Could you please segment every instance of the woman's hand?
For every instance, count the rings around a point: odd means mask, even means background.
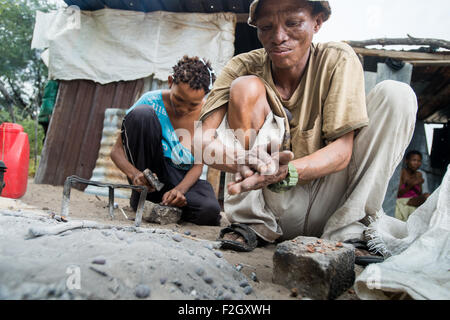
[[[182,207],[187,205],[187,202],[185,197],[184,194],[175,188],[165,193],[163,196],[161,204],[164,205],[169,206]]]
[[[149,193],[150,192],[154,192],[156,191],[154,187],[150,185],[150,184],[143,173],[144,172],[138,171],[133,175],[132,182],[132,184],[135,185],[142,186],[146,186]],[[156,174],[153,175],[156,177]]]

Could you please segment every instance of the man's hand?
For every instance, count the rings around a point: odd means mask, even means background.
[[[277,157],[271,156],[272,152],[275,156],[277,154],[280,146],[279,142],[275,140],[266,145],[258,145],[254,146],[251,150],[247,151],[241,150],[236,158],[238,165],[238,170],[235,176],[235,182],[239,182],[247,178],[251,177],[254,173],[258,173],[262,175],[272,175],[276,174],[279,168],[279,162]]]
[[[175,188],[165,193],[163,196],[161,204],[164,205],[169,206],[182,207],[187,205],[187,202],[185,197],[184,194]]]
[[[143,173],[144,172],[138,171],[134,174],[134,175],[132,179],[132,184],[135,185],[142,186],[146,186],[149,193],[150,192],[154,192],[156,191],[154,187],[150,185],[150,184]],[[154,173],[155,177],[157,176]]]
[[[261,172],[253,172],[253,174],[249,175],[242,179],[242,174],[236,174],[240,180],[236,179],[236,182],[230,182],[227,186],[229,194],[233,195],[238,194],[252,190],[260,189],[269,185],[280,181],[286,178],[288,171],[288,163],[293,160],[294,154],[290,151],[284,151],[272,154],[271,158],[271,162],[269,167],[266,165],[265,171]],[[271,169],[272,163],[278,163],[278,169],[273,174],[269,174]],[[259,167],[261,170],[261,167],[264,169],[264,165],[263,165]]]

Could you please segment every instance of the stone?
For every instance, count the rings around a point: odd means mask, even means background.
[[[244,289],[244,293],[247,295],[251,294],[253,291],[253,290],[251,286],[246,286]]]
[[[188,236],[191,235],[191,232],[188,230],[183,233]]]
[[[183,241],[183,239],[181,235],[179,234],[174,234],[176,235],[172,236],[172,239],[177,242],[179,242]]]
[[[199,277],[200,275],[200,277],[204,275],[205,272],[204,269],[203,269],[199,267],[199,268],[196,269],[195,272]]]
[[[183,285],[181,281],[177,279],[175,279],[172,283],[178,287],[182,287],[182,285]]]
[[[149,201],[145,201],[143,216],[143,220],[151,223],[155,223],[163,225],[169,224],[176,223],[181,219],[182,211],[180,208],[160,205]]]
[[[252,272],[250,276],[251,280],[255,282],[259,282],[259,281],[255,272]]]
[[[214,251],[214,253],[218,258],[222,258],[223,257],[223,253],[219,251]]]
[[[203,280],[208,284],[212,284],[214,280],[213,279],[212,277],[206,276],[202,278],[204,279]]]
[[[107,261],[103,258],[97,258],[93,260],[92,263],[93,264],[104,265],[106,262]]]
[[[142,285],[138,285],[135,290],[135,296],[139,298],[148,298],[146,297],[150,296],[150,288],[146,285],[140,284]]]
[[[239,283],[240,287],[244,287],[249,286],[249,285],[248,281],[244,279],[245,280],[243,280]]]
[[[167,278],[160,278],[160,284],[163,285],[167,282]]]
[[[354,266],[355,255],[354,251],[354,247],[348,244],[343,244],[333,241],[311,237],[300,237],[291,240],[285,241],[277,245],[273,258],[273,282],[284,286],[291,290],[296,287],[297,292],[303,296],[307,296],[313,299],[335,299],[353,285],[355,279]]]

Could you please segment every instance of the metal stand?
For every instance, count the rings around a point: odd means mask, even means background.
[[[129,185],[106,183],[95,181],[87,180],[74,175],[66,178],[63,191],[63,195],[61,212],[61,216],[64,218],[69,216],[69,205],[71,188],[74,183],[79,183],[101,187],[105,187],[109,188],[109,214],[112,219],[114,218],[114,188],[126,188],[138,191],[140,192],[140,196],[136,213],[135,225],[138,227],[140,226],[142,219],[143,210],[145,202],[147,195],[147,187],[143,186]]]

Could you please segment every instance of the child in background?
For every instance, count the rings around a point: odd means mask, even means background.
[[[429,195],[428,193],[422,194],[422,185],[424,181],[422,173],[418,171],[422,164],[422,154],[418,151],[414,150],[407,153],[406,158],[406,168],[402,169],[396,204],[395,217],[405,222],[411,214],[421,205],[425,202]]]

